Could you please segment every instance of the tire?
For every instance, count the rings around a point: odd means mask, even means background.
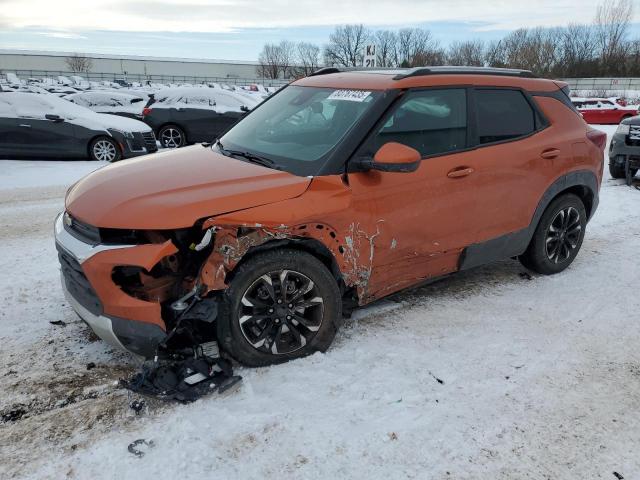
[[[179,148],[186,145],[186,136],[184,130],[176,125],[170,124],[162,127],[158,132],[158,139],[162,147],[167,148]]]
[[[612,178],[617,179],[626,179],[625,171],[624,160],[622,162],[618,162],[614,160],[615,161],[610,161],[609,166],[609,171]],[[631,177],[635,176],[638,170],[636,169],[630,169]]]
[[[335,278],[323,263],[308,253],[290,249],[278,249],[256,254],[238,267],[224,296],[217,324],[218,341],[223,349],[244,365],[256,367],[280,363],[305,356],[317,351],[325,351],[331,344],[340,324],[342,304],[340,291]],[[284,277],[287,287],[281,289],[283,272],[287,272]]]
[[[98,137],[92,141],[89,147],[89,153],[92,160],[101,161],[116,162],[122,158],[122,153],[118,144],[112,138],[106,137]]]
[[[558,273],[564,270],[573,262],[579,251],[584,238],[587,219],[586,211],[582,200],[574,194],[565,194],[552,201],[545,211],[540,220],[529,245],[525,253],[519,257],[522,264],[527,268],[541,274],[548,275]]]

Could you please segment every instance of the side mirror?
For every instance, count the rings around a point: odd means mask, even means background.
[[[52,114],[46,114],[45,117],[45,119],[52,121],[56,123],[63,122],[64,120],[65,119],[59,116],[60,115]]]
[[[249,112],[249,108],[247,106],[243,105],[240,108],[241,111],[244,112]]]
[[[372,160],[365,160],[362,165],[366,169],[371,169],[386,172],[406,173],[416,171],[421,163],[421,155],[417,150],[402,144],[394,142],[390,142],[385,144],[377,151]]]

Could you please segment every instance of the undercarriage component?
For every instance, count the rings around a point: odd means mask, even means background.
[[[192,355],[175,355],[172,360],[154,361],[151,365],[143,366],[141,371],[129,379],[119,381],[122,387],[139,394],[165,400],[173,400],[183,403],[190,403],[209,393],[223,393],[235,386],[242,380],[241,376],[233,375],[231,361],[218,357],[212,357],[202,353],[205,349],[209,352],[215,351],[209,344],[203,347],[194,349]]]

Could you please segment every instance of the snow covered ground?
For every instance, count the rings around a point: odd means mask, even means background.
[[[640,478],[640,385],[639,312],[640,192],[605,176],[599,209],[589,226],[582,250],[572,267],[555,277],[526,276],[518,261],[506,261],[453,276],[434,284],[398,294],[358,312],[342,329],[330,351],[277,367],[237,370],[245,378],[239,390],[222,397],[209,397],[187,406],[151,402],[139,417],[128,408],[128,396],[113,383],[136,367],[126,355],[114,352],[92,336],[65,303],[58,282],[58,267],[52,236],[52,222],[68,185],[100,164],[88,162],[0,162],[0,301],[0,409],[8,421],[0,421],[0,478],[141,479],[209,478],[356,479],[615,479],[614,471],[627,479]],[[153,440],[155,445],[140,459],[126,450],[135,439]],[[597,127],[612,133],[615,127]]]

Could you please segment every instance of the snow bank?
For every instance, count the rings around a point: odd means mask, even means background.
[[[621,286],[638,284],[637,253],[640,248],[639,192],[608,176],[605,170],[599,208],[589,225],[580,255],[569,269],[555,276],[520,276],[524,269],[515,261],[509,260],[458,274],[424,287],[401,293],[359,311],[342,328],[328,352],[279,366],[237,370],[245,378],[239,390],[224,397],[209,396],[191,405],[153,404],[138,417],[130,412],[126,395],[84,400],[32,418],[2,425],[0,477],[93,479],[172,480],[176,478],[266,479],[462,479],[589,478],[640,478],[640,467],[637,408],[640,395],[640,354],[638,350],[640,297],[621,293]],[[35,391],[43,393],[64,374],[83,380],[88,388],[117,389],[105,383],[105,371],[119,371],[125,362],[102,343],[79,339],[81,323],[53,328],[48,320],[75,321],[55,282],[58,270],[50,224],[62,197],[50,198],[45,187],[38,193],[34,190],[28,202],[0,204],[4,227],[0,232],[1,270],[23,272],[0,277],[4,305],[0,320],[0,336],[5,335],[0,355],[0,400]],[[86,162],[0,162],[1,172],[14,178],[0,186],[0,195],[12,193],[20,187],[74,182],[80,174],[71,167]],[[154,440],[156,446],[140,459],[128,453],[127,445],[139,438]],[[595,126],[611,135],[616,126]],[[86,370],[87,361],[99,363],[96,369]]]

